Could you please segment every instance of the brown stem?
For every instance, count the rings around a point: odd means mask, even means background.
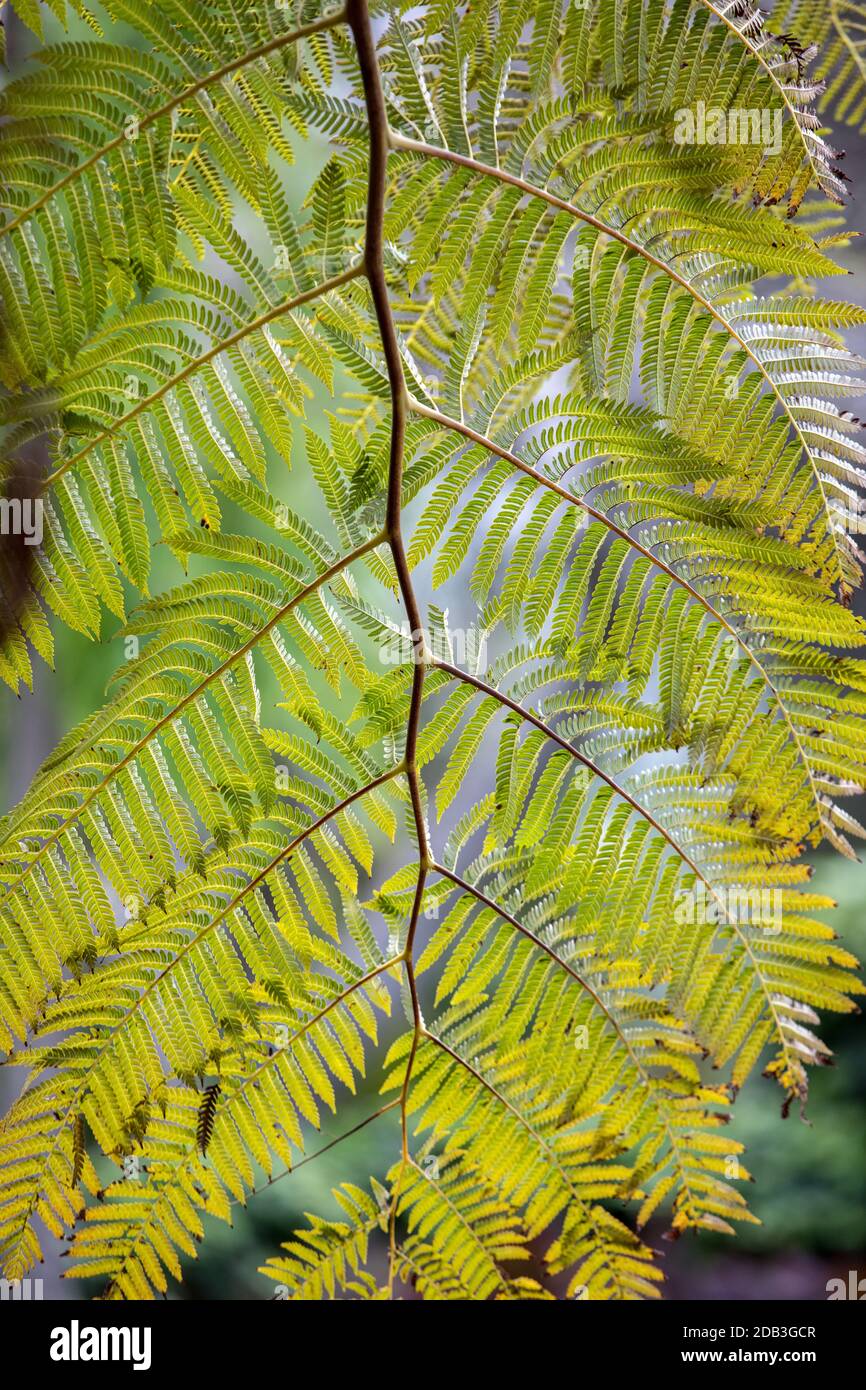
[[[401,1092],[402,1173],[408,1158],[407,1099],[413,1065],[423,1027],[414,966],[414,945],[430,854],[421,783],[416,761],[416,751],[427,659],[422,622],[402,536],[402,496],[408,397],[399,341],[388,293],[384,259],[384,220],[387,183],[387,162],[391,141],[387,113],[367,0],[348,0],[346,15],[356,46],[369,125],[369,160],[365,250],[364,261],[385,360],[390,389],[392,417],[386,516],[386,527],[401,596],[407,614],[414,650],[413,677],[406,731],[405,761],[419,852],[419,870],[404,952],[405,965],[414,1021],[413,1038]],[[391,1205],[389,1286],[393,1293],[396,1216],[401,1178],[397,1179]]]

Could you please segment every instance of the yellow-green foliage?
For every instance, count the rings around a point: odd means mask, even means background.
[[[786,4],[773,38],[756,7],[685,0],[396,0],[323,13],[320,1],[120,0],[43,7],[73,26],[67,42],[44,40],[38,4],[15,5],[40,45],[2,97],[0,276],[6,475],[40,452],[46,536],[0,658],[0,676],[17,691],[52,654],[54,625],[134,639],[101,708],[65,738],[0,828],[0,1041],[30,1078],[0,1125],[0,1233],[6,1277],[20,1278],[40,1256],[40,1229],[73,1237],[68,1274],[103,1277],[109,1297],[150,1297],[180,1275],[204,1228],[308,1147],[310,1134],[372,1070],[397,1129],[391,1170],[336,1193],[346,1220],[312,1219],[264,1269],[293,1298],[398,1296],[411,1283],[424,1298],[658,1297],[662,1275],[640,1230],[663,1211],[677,1232],[752,1219],[735,1181],[748,1176],[722,1126],[738,1087],[759,1064],[802,1104],[809,1065],[827,1060],[816,1010],[849,1011],[862,988],[809,886],[805,853],[825,839],[846,855],[862,830],[843,805],[866,781],[864,626],[852,613],[865,450],[843,398],[863,389],[842,333],[865,314],[815,294],[813,279],[836,273],[844,188],[818,110],[863,121],[863,54],[855,4]],[[780,117],[779,145],[678,143],[678,117],[698,104]],[[191,575],[168,592],[148,593],[152,548],[160,542]],[[292,163],[305,140],[328,153],[302,193]],[[330,521],[314,525],[307,501],[315,485]],[[441,607],[420,603],[429,586],[448,585]],[[465,627],[448,626],[455,593]]]

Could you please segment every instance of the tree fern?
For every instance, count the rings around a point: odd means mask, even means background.
[[[9,1062],[30,1071],[0,1127],[0,1239],[8,1278],[40,1259],[40,1224],[72,1241],[69,1275],[101,1277],[108,1297],[150,1298],[180,1277],[205,1228],[307,1150],[311,1131],[372,1071],[394,1130],[394,1165],[335,1192],[340,1219],[313,1216],[263,1268],[283,1298],[501,1299],[658,1297],[663,1277],[642,1228],[665,1212],[675,1233],[755,1220],[729,1172],[741,1147],[721,1133],[736,1092],[757,1065],[804,1105],[808,1066],[828,1061],[816,1011],[854,1009],[856,963],[823,920],[804,854],[825,839],[847,856],[863,830],[844,805],[866,782],[866,668],[850,596],[859,582],[864,448],[844,398],[860,391],[862,364],[843,341],[863,312],[815,293],[813,279],[834,274],[844,185],[820,111],[853,117],[832,74],[857,69],[857,5],[778,6],[772,34],[755,6],[698,2],[378,4],[264,6],[109,0],[97,7],[50,5],[76,36],[46,43],[38,5],[17,7],[39,39],[33,62],[3,94],[0,372],[9,488],[40,458],[45,530],[22,594],[5,594],[0,674],[16,693],[51,656],[57,622],[93,639],[118,627],[128,650],[101,707],[66,735],[0,828],[1,1031]],[[697,104],[777,113],[780,145],[681,143],[677,114]],[[430,583],[475,610],[469,632],[426,596]],[[172,588],[153,584],[155,544],[186,572]],[[303,141],[322,156],[305,186],[290,168]]]

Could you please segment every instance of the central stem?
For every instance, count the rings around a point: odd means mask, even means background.
[[[423,1028],[414,967],[414,944],[431,856],[420,779],[416,762],[416,749],[427,662],[423,626],[402,536],[402,492],[409,399],[398,337],[387,288],[384,257],[384,220],[387,184],[387,160],[392,141],[367,0],[348,0],[346,14],[356,45],[369,125],[369,163],[364,266],[370,288],[389,380],[392,413],[386,517],[386,529],[402,601],[407,614],[413,645],[413,677],[406,731],[405,762],[419,852],[419,869],[403,955],[414,1020],[413,1035],[400,1095],[402,1162],[391,1200],[389,1287],[393,1293],[396,1246],[396,1215],[403,1174],[409,1161],[407,1107],[411,1075]]]

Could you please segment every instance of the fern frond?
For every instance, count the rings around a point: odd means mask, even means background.
[[[863,362],[845,343],[864,312],[814,292],[844,240],[843,177],[818,111],[861,122],[858,5],[779,3],[770,22],[749,2],[490,0],[471,5],[348,2],[344,10],[109,0],[63,43],[45,43],[39,6],[20,7],[36,38],[33,63],[2,94],[0,268],[4,526],[22,489],[45,525],[1,610],[0,676],[15,691],[33,682],[33,654],[51,662],[55,621],[91,641],[116,624],[126,652],[100,707],[64,736],[0,827],[0,1038],[28,1079],[0,1123],[0,1250],[6,1277],[19,1278],[42,1256],[43,1230],[71,1240],[68,1276],[101,1278],[107,1298],[154,1298],[195,1259],[208,1222],[323,1152],[309,1138],[373,1074],[387,1098],[344,1136],[389,1113],[394,1143],[381,1176],[337,1188],[331,1216],[312,1216],[261,1269],[282,1299],[497,1301],[658,1298],[663,1278],[646,1227],[726,1233],[754,1219],[736,1182],[749,1176],[723,1126],[739,1089],[757,1066],[804,1105],[810,1067],[829,1062],[818,1013],[852,1011],[863,986],[809,886],[805,853],[825,840],[848,857],[866,832],[844,804],[866,786],[864,625],[849,604],[859,578],[866,451],[845,400],[861,391]],[[768,114],[780,139],[682,137],[689,118],[712,111]]]

